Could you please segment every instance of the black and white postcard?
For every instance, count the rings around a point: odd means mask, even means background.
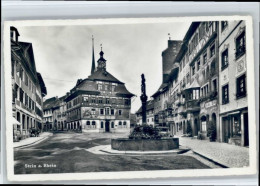
[[[7,171],[9,181],[79,180],[180,177],[247,175],[256,173],[256,135],[253,36],[251,16],[208,16],[203,17],[126,18],[106,19],[7,21],[4,25],[4,52],[6,135]]]

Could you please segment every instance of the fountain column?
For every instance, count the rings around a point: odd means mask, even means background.
[[[147,100],[146,89],[145,78],[143,73],[141,76],[142,81],[141,82],[141,91],[142,93],[140,97],[142,104],[142,125],[145,125],[147,120],[146,113],[146,106]]]

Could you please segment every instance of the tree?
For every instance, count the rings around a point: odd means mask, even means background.
[[[192,135],[192,129],[190,121],[188,119],[187,124],[187,133],[190,138]]]
[[[209,137],[210,141],[215,141],[216,139],[216,126],[214,122],[213,121],[209,121],[208,128],[207,132]]]

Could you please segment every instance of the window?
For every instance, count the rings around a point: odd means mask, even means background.
[[[102,104],[103,102],[102,98],[99,98],[99,103]]]
[[[92,99],[92,103],[96,103],[96,100],[93,96]]]
[[[29,75],[25,74],[25,84],[27,87],[29,83],[28,80],[29,82],[28,76]]]
[[[236,57],[237,59],[242,56],[245,52],[246,51],[245,44],[245,30],[243,33],[242,32],[238,38],[237,36],[236,43]]]
[[[106,104],[109,104],[110,102],[109,98],[106,98]]]
[[[214,59],[211,63],[211,74],[212,76],[216,74],[216,64]]]
[[[20,91],[20,101],[23,103],[24,92],[21,88]]]
[[[212,90],[213,92],[217,92],[217,80],[215,78],[212,83]]]
[[[229,101],[229,89],[228,84],[222,87],[222,104],[227,104]]]
[[[119,128],[123,127],[122,126],[122,122],[120,120],[119,122]]]
[[[111,115],[114,115],[114,109],[111,109]]]
[[[207,54],[206,52],[203,56],[203,64],[206,64],[207,62]]]
[[[120,110],[118,111],[119,115],[122,115],[122,110]]]
[[[101,128],[105,127],[104,126],[104,124],[102,120],[101,122]]]
[[[104,109],[100,109],[100,115],[104,115]]]
[[[96,122],[94,121],[92,121],[92,128],[96,128]]]
[[[114,122],[111,122],[111,128],[114,128]]]
[[[197,63],[198,70],[200,70],[200,60],[198,60]]]
[[[195,64],[193,64],[192,67],[192,75],[196,74],[195,73]]]
[[[128,127],[126,126],[127,124],[125,120],[123,123],[124,128]]]
[[[109,90],[108,89],[108,85],[105,85],[105,91]]]
[[[24,81],[24,71],[21,66],[20,71],[20,76],[22,81]]]
[[[13,78],[14,76],[14,69],[15,61],[12,60],[12,65],[11,74]]]
[[[221,31],[222,31],[227,27],[228,23],[227,21],[221,21]]]
[[[228,65],[228,49],[227,49],[223,52],[222,53],[222,65],[221,69],[224,70]]]
[[[215,54],[215,44],[213,44],[210,48],[210,57],[213,57]]]
[[[195,90],[193,90],[193,100],[195,100],[199,99],[199,89]]]
[[[115,85],[112,85],[112,92],[116,91],[115,90]]]
[[[98,84],[98,90],[102,90],[102,85],[100,84]]]
[[[188,73],[187,72],[186,79],[187,85],[190,81],[190,74]],[[184,84],[186,83],[184,82],[183,82]]]
[[[106,115],[109,115],[110,112],[108,111],[111,109],[107,108],[105,110]]]
[[[236,84],[237,88],[237,92],[236,97],[239,98],[246,96],[246,86],[245,81],[246,81],[245,77],[246,78],[245,74],[243,75],[238,78],[237,79]]]

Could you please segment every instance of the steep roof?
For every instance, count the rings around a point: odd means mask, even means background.
[[[12,41],[12,48],[11,46],[12,52],[13,52],[21,58],[21,62],[23,67],[28,73],[34,83],[39,83],[41,89],[42,95],[43,96],[45,96],[47,94],[47,90],[43,79],[40,73],[36,71],[36,67],[35,62],[33,48],[32,43],[24,42],[19,41],[17,42]]]
[[[117,83],[123,83],[120,81],[111,74],[108,72],[101,69],[99,69],[97,70],[87,78],[91,80],[96,80],[107,81]]]
[[[162,83],[159,88],[151,97],[154,97],[162,93],[166,90],[167,90],[168,86],[168,83]]]
[[[54,97],[50,98],[44,101],[43,106],[43,110],[53,109],[54,108],[58,106],[59,104],[60,103],[58,98],[57,97]]]
[[[66,96],[65,100],[69,100],[74,98],[77,94],[80,94],[80,92],[84,92],[84,93],[97,95],[101,93],[101,91],[97,90],[97,82],[95,81],[104,81],[108,82],[117,83],[117,87],[116,85],[114,92],[115,91],[117,96],[126,96],[131,97],[135,95],[133,94],[127,90],[124,83],[120,81],[111,74],[108,72],[101,69],[99,69],[97,70],[87,78],[83,80],[81,79],[77,80],[77,82],[75,86],[71,90],[72,93],[67,97]]]
[[[134,96],[134,94],[130,93],[127,89],[124,84],[118,84],[118,86],[116,86],[115,91],[118,96],[123,95]]]

